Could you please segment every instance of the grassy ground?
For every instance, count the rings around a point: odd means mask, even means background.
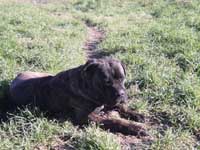
[[[200,51],[200,2],[196,0],[104,0],[61,0],[56,2],[50,1],[44,4],[39,4],[20,1],[8,1],[0,0],[0,99],[3,102],[8,83],[13,79],[17,72],[25,70],[41,71],[55,73],[69,68],[84,63],[85,59],[85,55],[82,49],[83,44],[86,38],[86,27],[84,23],[86,20],[102,28],[106,31],[106,38],[99,47],[109,55],[119,58],[127,65],[127,80],[126,84],[131,102],[130,106],[151,116],[153,123],[151,133],[157,140],[148,148],[153,149],[198,149],[198,142],[197,138],[200,133]],[[23,149],[44,148],[48,149],[56,144],[76,147],[76,149],[86,149],[113,150],[120,149],[119,143],[113,139],[114,135],[104,131],[92,125],[83,129],[78,129],[69,122],[60,123],[54,120],[47,120],[38,110],[32,111],[26,109],[11,116],[9,120],[0,124],[0,149]],[[66,143],[60,143],[56,140],[60,137],[67,137]]]

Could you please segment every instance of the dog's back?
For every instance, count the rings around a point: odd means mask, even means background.
[[[35,85],[41,83],[44,81],[52,77],[54,77],[50,74],[44,73],[32,72],[29,71],[18,74],[17,76],[12,82],[10,86],[10,95],[12,99],[12,102],[18,105],[22,105],[27,104],[33,101],[35,95],[36,96],[37,96],[35,92],[38,89],[34,89],[38,86]]]
[[[26,71],[27,72],[19,73],[16,78],[12,81],[10,86],[11,90],[17,86],[21,84],[25,81],[32,79],[34,79],[44,77],[52,76],[51,74],[45,73],[36,72]]]

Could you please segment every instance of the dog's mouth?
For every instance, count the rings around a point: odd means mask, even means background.
[[[119,105],[117,104],[122,104],[126,103],[127,99],[127,96],[116,96],[114,97],[108,101],[107,105],[112,106]]]
[[[119,96],[118,98],[117,96],[116,102],[117,100],[117,104],[121,104],[126,103],[127,99],[127,96]]]

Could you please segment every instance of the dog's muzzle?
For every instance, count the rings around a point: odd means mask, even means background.
[[[117,102],[118,103],[126,103],[127,99],[127,95],[125,91],[126,90],[121,89],[123,90],[120,90],[115,94]]]

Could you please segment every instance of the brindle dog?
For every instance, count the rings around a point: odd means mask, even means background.
[[[54,76],[50,74],[45,73],[31,72],[24,72],[19,74],[12,82],[10,86],[10,93],[12,102],[18,106],[30,104],[37,106],[40,108],[52,113],[64,113],[73,112],[74,114],[75,122],[81,124],[86,122],[90,113],[96,108],[103,105],[112,106],[126,101],[127,97],[124,85],[125,75],[125,70],[121,62],[115,59],[107,58],[100,59],[96,59],[88,60],[85,64],[75,68],[65,71],[61,72]]]

